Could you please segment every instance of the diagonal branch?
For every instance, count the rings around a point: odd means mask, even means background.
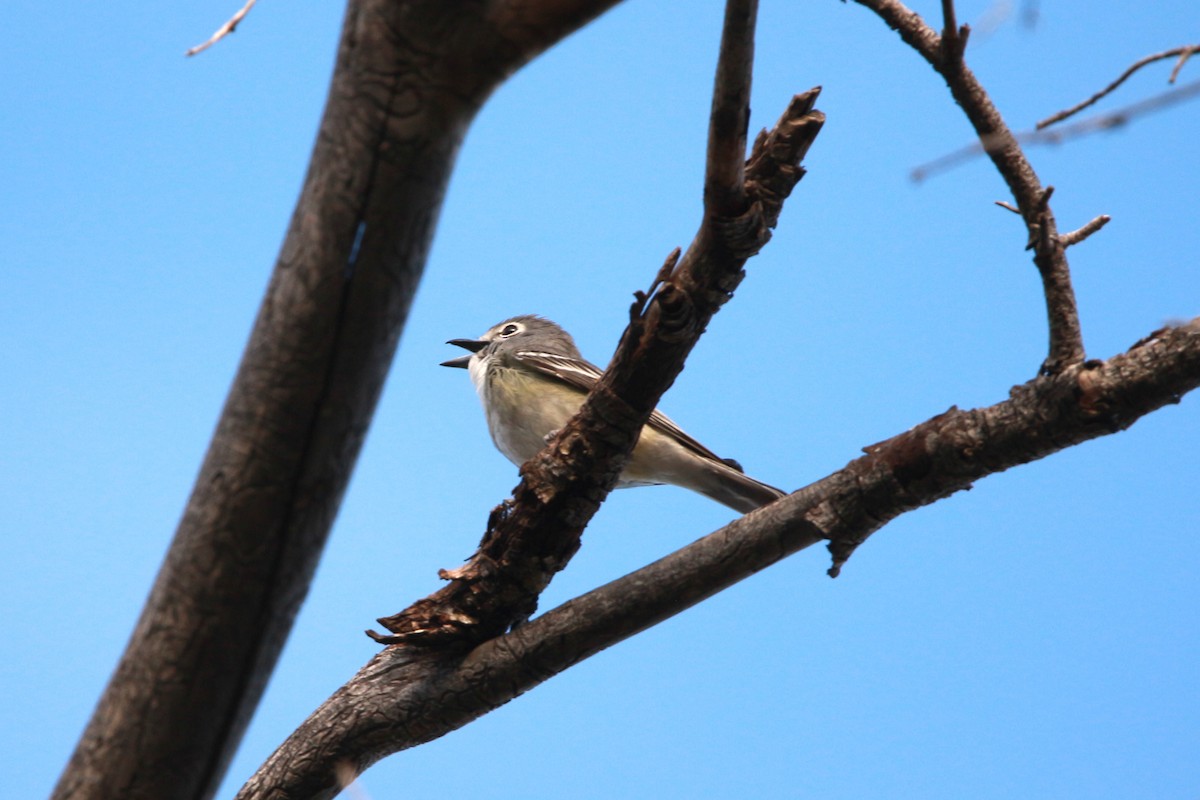
[[[1111,83],[1085,100],[1071,107],[1056,113],[1036,123],[1036,130],[1041,130],[1068,118],[1089,107],[1116,90],[1130,77],[1142,68],[1158,61],[1178,57],[1178,61],[1169,78],[1169,83],[1174,83],[1180,70],[1193,53],[1200,51],[1200,45],[1188,45],[1150,55],[1136,61]]]
[[[1101,229],[1111,221],[1111,217],[1107,215],[1099,215],[1078,229],[1062,235],[1061,238],[1063,246],[1068,247],[1073,246],[1082,242]]]
[[[1170,74],[1167,83],[1174,84],[1183,68],[1192,55],[1200,51],[1200,45],[1194,45],[1184,48]]]
[[[1200,97],[1200,79],[1119,108],[1107,113],[1091,116],[1070,124],[1041,130],[1026,130],[1013,134],[1021,145],[1057,145],[1072,139],[1104,131],[1110,131],[1130,123],[1136,119],[1168,108],[1176,104]],[[935,173],[943,171],[987,152],[985,142],[977,141],[916,167],[909,173],[913,181],[921,182]]]
[[[713,315],[741,281],[744,262],[766,243],[783,200],[803,174],[798,164],[820,128],[824,116],[813,110],[816,89],[796,98],[772,134],[760,137],[743,180],[744,141],[755,7],[754,0],[729,1],[715,82],[707,161],[705,214],[693,243],[676,265],[661,271],[652,294],[639,293],[631,311],[631,321],[606,372],[585,401],[579,413],[521,468],[522,479],[512,498],[494,509],[478,552],[462,567],[442,574],[452,582],[401,612],[378,620],[392,635],[369,634],[384,644],[474,644],[503,633],[535,612],[539,594],[578,549],[583,528],[612,488],[648,416],[682,368],[682,363]]]
[[[1200,386],[1200,321],[1199,317],[1182,326],[1157,331],[1107,362],[1087,362],[1013,388],[1008,399],[989,407],[965,411],[954,408],[884,442],[865,448],[865,454],[830,476],[754,512],[652,564],[568,602],[508,634],[488,641],[458,658],[436,648],[386,647],[293,733],[238,795],[238,800],[284,797],[328,798],[336,791],[338,763],[360,771],[388,754],[432,740],[475,719],[594,654],[688,608],[724,588],[823,539],[830,539],[835,575],[854,548],[885,523],[906,512],[970,487],[974,481],[1094,438],[1115,433]]]
[[[744,163],[749,116],[757,0],[744,3],[726,3],[720,53],[715,81],[708,136],[706,172],[704,190],[706,215],[737,216],[745,211]]]
[[[255,4],[257,0],[247,0],[244,6],[240,9],[227,21],[206,41],[196,46],[190,48],[185,52],[185,56],[193,56],[209,48],[228,35],[234,32],[239,24]]]
[[[963,25],[956,38],[957,46],[951,47],[915,13],[898,0],[856,0],[875,12],[942,75],[955,100],[965,112],[983,146],[1010,190],[1027,227],[1029,248],[1034,251],[1034,261],[1042,280],[1049,326],[1049,353],[1042,370],[1052,373],[1083,362],[1085,356],[1077,308],[1065,252],[1057,232],[1057,224],[1048,202],[1050,190],[1044,188],[1015,138],[982,86],[961,57],[969,29]],[[948,0],[942,6],[952,9],[952,3]]]

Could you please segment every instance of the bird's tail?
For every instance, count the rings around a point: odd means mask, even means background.
[[[737,462],[721,462],[707,461],[708,468],[699,472],[695,485],[688,487],[710,498],[742,513],[747,513],[785,496],[785,492],[754,479],[744,474]]]

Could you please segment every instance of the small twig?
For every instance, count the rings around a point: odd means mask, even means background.
[[[962,65],[968,38],[971,33],[971,28],[967,25],[958,26],[954,4],[954,0],[942,0],[943,26],[940,41],[945,66]]]
[[[1095,218],[1078,229],[1065,234],[1060,235],[1060,242],[1064,248],[1072,246],[1085,240],[1098,231],[1111,221],[1110,215],[1100,215]]]
[[[941,4],[942,8],[944,23],[943,36],[952,36],[956,34],[958,28],[953,0],[942,0]]]
[[[954,4],[954,0],[942,0],[943,23],[942,40],[943,44],[947,49],[952,51],[957,50],[958,29]]]
[[[1169,83],[1173,84],[1181,68],[1191,54],[1200,50],[1200,45],[1190,45],[1172,49],[1145,57],[1132,64],[1116,79],[1107,86],[1087,99],[1070,108],[1058,112],[1036,123],[1036,129],[1041,130],[1065,119],[1094,104],[1115,90],[1140,69],[1152,63],[1170,58],[1180,57],[1169,79]]]
[[[745,212],[744,171],[754,48],[754,35],[758,5],[757,0],[742,0],[738,2],[727,2],[715,80],[708,138],[704,193],[706,213],[721,216],[733,216]]]
[[[1107,113],[1086,118],[1077,122],[1050,130],[1039,130],[1033,129],[1015,133],[1016,140],[1025,145],[1053,145],[1094,133],[1118,128],[1134,119],[1160,110],[1200,95],[1200,81],[1195,81]],[[916,182],[920,182],[937,173],[942,172],[980,155],[999,145],[999,140],[982,139],[914,168],[910,173],[910,178]]]
[[[193,56],[207,49],[228,35],[234,32],[241,21],[255,4],[257,0],[247,0],[244,6],[223,25],[206,41],[187,50],[185,56]]]
[[[1168,82],[1174,84],[1182,68],[1193,53],[1200,52],[1200,45],[1194,45],[1184,49],[1180,56],[1169,77]]]
[[[1021,215],[1021,211],[1016,207],[1006,201],[994,201],[997,206],[1004,208],[1019,216]]]

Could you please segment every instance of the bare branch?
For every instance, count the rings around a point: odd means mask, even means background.
[[[1055,145],[1077,138],[1099,132],[1113,130],[1141,117],[1163,110],[1177,104],[1200,96],[1200,79],[1107,113],[1083,119],[1069,125],[1042,130],[1031,129],[1014,134],[1017,141],[1024,145]],[[910,178],[917,182],[925,180],[934,174],[948,170],[987,152],[985,142],[977,141],[919,166],[911,171]]]
[[[706,214],[721,216],[733,216],[743,213],[745,204],[744,170],[754,47],[754,31],[757,12],[757,0],[740,0],[736,2],[727,2],[711,108],[704,193]]]
[[[1200,51],[1200,45],[1194,45],[1184,49],[1173,69],[1168,79],[1169,84],[1174,84],[1183,67],[1189,59],[1192,54]]]
[[[769,239],[768,208],[777,216],[783,199],[803,174],[798,164],[824,118],[811,107],[818,93],[815,89],[788,107],[798,118],[783,117],[771,155],[760,157],[751,176],[727,163],[736,146],[738,161],[745,161],[744,138],[756,0],[729,0],[716,75],[707,164],[705,214],[693,243],[672,269],[660,268],[652,297],[637,292],[629,325],[606,372],[575,417],[537,455],[521,467],[522,480],[512,498],[493,510],[481,547],[467,564],[454,571],[452,583],[402,612],[379,620],[392,635],[369,634],[382,644],[478,642],[505,632],[536,609],[538,595],[577,550],[582,529],[616,481],[641,428],[711,318],[741,281],[743,264]],[[769,191],[758,191],[759,180],[774,184]]]
[[[966,25],[959,29],[956,19],[954,0],[942,0],[943,26],[941,41],[944,51],[944,58],[957,60],[962,58],[970,30]]]
[[[1058,238],[1054,215],[1046,203],[1041,183],[1018,143],[983,87],[962,59],[962,47],[946,47],[938,34],[915,13],[898,0],[856,0],[862,5],[874,11],[941,74],[956,101],[967,115],[982,145],[1011,191],[1025,222],[1034,251],[1034,261],[1042,281],[1047,310],[1049,333],[1049,352],[1042,369],[1052,373],[1083,361],[1085,354],[1075,298],[1065,253]]]
[[[1006,201],[994,201],[996,205],[1000,207],[1008,210],[1019,216],[1021,215],[1021,210]]]
[[[207,49],[228,35],[234,32],[241,21],[255,4],[258,0],[247,0],[244,6],[238,11],[206,41],[187,50],[185,56],[193,56]]]
[[[1060,236],[1063,247],[1070,247],[1083,241],[1101,229],[1111,221],[1110,215],[1100,215],[1078,229]]]
[[[638,291],[629,325],[606,372],[574,418],[552,438],[545,448],[521,467],[522,481],[510,499],[493,510],[480,550],[462,567],[447,574],[453,582],[399,613],[378,620],[392,635],[368,634],[383,644],[470,645],[501,634],[536,610],[538,595],[577,550],[582,529],[614,484],[642,426],[683,365],[684,360],[711,319],[741,281],[745,261],[767,242],[784,199],[804,174],[798,163],[816,136],[825,117],[813,108],[819,89],[796,96],[774,130],[759,136],[744,171],[743,209],[739,217],[728,217],[707,209],[693,243],[677,262],[673,252],[656,275],[652,297]]]
[[[1040,130],[1066,119],[1089,107],[1116,90],[1130,77],[1142,68],[1150,64],[1170,58],[1180,57],[1168,80],[1173,84],[1180,70],[1191,54],[1200,50],[1200,45],[1187,45],[1147,56],[1135,62],[1106,87],[1097,92],[1087,99],[1067,109],[1058,112],[1038,122],[1035,127]]]
[[[954,408],[884,442],[864,448],[866,454],[830,476],[754,512],[652,564],[568,602],[508,634],[489,641],[463,655],[409,647],[387,647],[300,726],[239,793],[238,800],[263,800],[270,797],[330,798],[336,790],[339,760],[350,761],[361,771],[388,754],[434,739],[479,717],[590,656],[688,608],[724,588],[822,539],[829,540],[836,574],[852,551],[889,520],[969,487],[979,479],[1079,443],[1125,429],[1141,417],[1200,386],[1200,321],[1200,317],[1182,326],[1160,330],[1108,361],[1075,365],[1055,375],[1041,376],[1012,390],[1006,401],[967,412]]]
[[[943,27],[942,36],[943,40],[951,39],[957,35],[958,29],[954,4],[954,0],[941,0],[942,11],[943,15]]]

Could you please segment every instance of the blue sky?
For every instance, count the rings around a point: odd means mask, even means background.
[[[447,783],[494,798],[811,796],[824,798],[1195,797],[1200,784],[1200,628],[1197,466],[1200,401],[1191,396],[1122,433],[980,482],[973,490],[899,519],[874,537],[832,582],[823,549],[802,553],[641,636],[610,649],[462,730],[373,767],[361,783],[373,799],[444,797]],[[194,60],[182,58],[237,6],[191,2],[163,11],[119,0],[64,8],[18,0],[1,52],[0,246],[7,280],[0,302],[5,380],[0,385],[0,600],[10,624],[0,648],[2,745],[12,797],[43,797],[54,783],[123,647],[178,519],[235,368],[302,179],[328,80],[341,12],[338,4],[259,3],[235,36]],[[221,795],[228,798],[285,735],[376,650],[361,630],[437,587],[436,570],[455,566],[473,550],[490,510],[516,482],[515,469],[492,448],[467,375],[436,366],[455,353],[444,340],[475,335],[512,313],[541,312],[568,327],[591,359],[604,364],[619,336],[633,291],[646,286],[669,249],[689,242],[699,217],[706,116],[721,10],[714,0],[630,1],[513,77],[480,113],[459,159],[429,264],[384,395],[315,583]],[[991,203],[1008,195],[982,160],[914,186],[908,170],[970,141],[968,126],[936,75],[872,15],[854,4],[762,1],[752,128],[772,123],[792,93],[821,83],[828,121],[774,239],[704,338],[662,406],[688,431],[762,480],[793,490],[840,467],[868,446],[949,408],[993,404],[1037,371],[1046,343],[1043,304],[1018,219]],[[1108,357],[1167,321],[1200,315],[1200,221],[1195,200],[1200,102],[1068,145],[1030,150],[1065,230],[1106,212],[1114,222],[1070,253],[1089,355]],[[1152,8],[1045,2],[1035,30],[1009,22],[972,38],[967,57],[1014,128],[1088,96],[1139,56],[1196,40],[1195,5],[1179,0]],[[619,491],[588,528],[582,550],[542,600],[547,609],[723,525],[731,511],[680,489]],[[1139,74],[1103,110],[1164,90],[1169,62]],[[959,21],[976,22],[991,4],[962,2]]]

